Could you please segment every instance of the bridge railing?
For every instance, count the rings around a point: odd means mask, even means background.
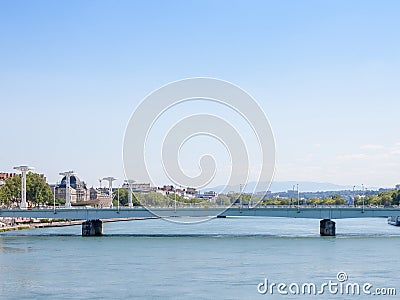
[[[271,204],[265,205],[250,206],[246,204],[238,205],[240,204],[234,204],[230,206],[219,205],[212,203],[207,204],[193,204],[187,205],[177,204],[176,209],[189,208],[209,208],[226,209],[230,207],[235,208],[245,209],[254,208],[268,208],[272,209],[293,208],[307,209],[316,208],[314,209],[323,208],[329,208],[353,209],[355,208],[360,209],[363,207],[360,205],[356,206],[352,205],[306,205],[269,205]],[[63,209],[72,209],[83,210],[96,208],[99,209],[111,209],[115,210],[138,209],[144,208],[149,209],[173,209],[175,205],[161,206],[135,206],[131,208],[127,206],[99,207],[101,206],[74,206],[70,208],[66,208],[65,206],[45,206],[41,206],[29,207],[28,210],[54,209],[58,210]],[[400,205],[382,206],[384,205],[365,205],[365,208],[399,208]],[[6,206],[2,206],[0,209],[7,210],[18,210],[21,208],[17,206],[12,207]]]

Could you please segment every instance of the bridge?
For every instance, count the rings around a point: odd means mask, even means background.
[[[270,206],[268,207],[257,207],[253,208],[245,207],[231,207],[226,209],[219,207],[199,207],[195,208],[191,207],[179,208],[153,208],[149,210],[143,207],[92,208],[91,207],[79,208],[58,208],[34,209],[30,210],[22,209],[0,209],[0,217],[45,218],[67,219],[72,220],[88,220],[82,224],[82,236],[101,235],[103,231],[102,226],[102,219],[116,219],[135,218],[158,217],[166,218],[181,217],[218,217],[222,218],[227,217],[271,217],[304,218],[321,219],[320,226],[320,233],[324,236],[335,236],[335,222],[331,219],[358,218],[372,218],[379,217],[400,216],[400,207],[381,208],[359,207],[334,207],[286,206]]]

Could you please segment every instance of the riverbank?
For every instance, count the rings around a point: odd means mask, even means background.
[[[86,220],[67,220],[47,219],[44,222],[43,219],[35,219],[13,220],[9,219],[7,223],[0,222],[3,224],[13,224],[11,225],[7,225],[0,227],[0,233],[10,231],[30,229],[40,228],[55,227],[62,227],[80,225]],[[111,222],[128,221],[137,220],[154,219],[159,217],[148,217],[144,218],[133,218],[111,219],[102,219],[103,223]]]
[[[61,227],[79,225],[83,222],[82,220],[72,221],[59,221],[53,220],[55,221],[41,222],[42,221],[36,222],[38,221],[32,222],[34,221],[16,223],[12,225],[5,226],[0,228],[0,232],[4,232],[18,230],[32,229],[36,228],[55,227]]]

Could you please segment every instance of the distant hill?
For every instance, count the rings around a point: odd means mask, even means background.
[[[280,182],[275,180],[271,185],[269,189],[272,192],[282,192],[292,190],[294,185],[297,189],[297,184],[299,184],[299,190],[302,192],[307,192],[330,191],[349,190],[353,188],[353,186],[340,185],[331,183],[321,182],[295,181],[284,181]],[[239,185],[228,186],[226,187],[222,186],[218,186],[201,190],[202,192],[207,191],[223,191],[223,193],[227,193],[231,191],[238,192],[241,190]],[[255,186],[256,186],[256,182],[249,182],[244,188],[244,192],[252,192]],[[257,190],[254,192],[262,192],[261,190]]]
[[[273,182],[271,185],[270,190],[273,192],[277,192],[291,190],[292,190],[294,185],[296,190],[297,188],[297,184],[299,184],[299,188],[302,192],[306,192],[329,191],[335,191],[352,189],[354,187],[352,186],[340,185],[332,183],[320,182],[310,182],[304,181],[300,182],[290,181],[286,181],[284,182]]]

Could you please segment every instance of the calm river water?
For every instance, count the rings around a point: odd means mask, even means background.
[[[348,278],[341,283],[371,283],[370,293],[374,293],[377,288],[397,288],[397,296],[380,295],[372,298],[383,299],[398,299],[400,292],[400,228],[388,225],[385,219],[363,219],[337,220],[337,237],[319,237],[319,220],[272,218],[227,218],[196,224],[183,225],[161,220],[145,220],[104,224],[104,237],[80,237],[81,226],[26,230],[0,234],[0,299],[227,299],[363,299],[372,297],[364,294],[350,296],[339,291],[335,294],[325,289],[322,295],[301,295],[301,284],[306,283],[315,283],[318,289],[330,280],[339,284],[337,277],[338,272],[345,272]],[[292,293],[286,288],[287,295],[282,295],[276,290],[261,295],[258,291],[258,285],[267,279],[269,283],[284,283],[295,290],[295,283],[299,285],[300,294]]]

